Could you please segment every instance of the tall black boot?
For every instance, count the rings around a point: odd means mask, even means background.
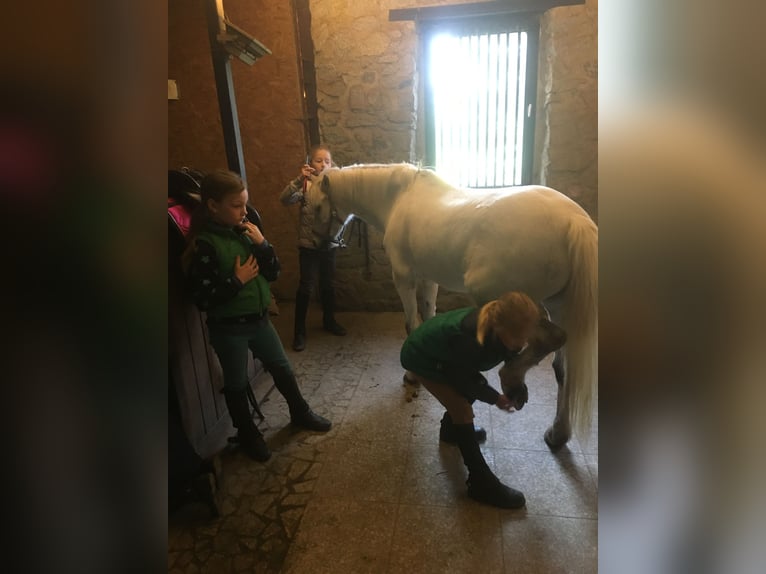
[[[323,329],[337,336],[345,336],[347,333],[346,329],[337,322],[334,315],[335,309],[335,293],[333,289],[322,289],[321,296],[323,311]]]
[[[252,459],[262,462],[268,460],[271,454],[260,432],[253,422],[249,406],[246,389],[239,390],[225,390],[224,395],[227,406],[234,425],[238,431],[237,435],[239,443],[243,449]]]
[[[310,295],[297,291],[296,296],[294,326],[294,337],[292,347],[295,351],[301,351],[305,349],[306,339],[306,318],[310,300]]]
[[[473,424],[454,424],[453,427],[459,448],[465,464],[469,472],[469,476],[466,482],[468,487],[467,493],[469,497],[481,502],[497,507],[511,509],[522,508],[525,504],[525,497],[521,492],[505,485],[492,473],[485,460],[475,436]]]
[[[455,426],[449,413],[446,410],[441,420],[440,433],[440,440],[452,444],[457,444],[457,439],[454,428]],[[474,425],[474,432],[477,442],[482,443],[486,441],[487,435],[486,431],[484,428]]]
[[[317,414],[312,411],[302,395],[296,381],[294,374],[284,367],[270,367],[269,371],[271,374],[277,389],[283,396],[288,404],[291,420],[291,424],[310,430],[322,432],[328,432],[333,424],[327,419]]]

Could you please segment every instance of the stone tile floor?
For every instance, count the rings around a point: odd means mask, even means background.
[[[334,421],[333,429],[327,435],[291,430],[285,400],[275,391],[267,394],[261,406],[267,420],[259,425],[274,455],[266,464],[254,462],[235,449],[222,452],[223,477],[217,493],[221,516],[212,520],[205,507],[186,506],[169,517],[168,571],[174,573],[205,573],[253,572],[261,574],[461,573],[588,573],[597,571],[597,481],[598,477],[597,414],[588,440],[573,439],[559,452],[551,454],[542,437],[555,412],[556,387],[549,356],[527,375],[530,401],[521,412],[506,413],[483,403],[475,403],[476,421],[489,431],[483,451],[491,467],[504,482],[526,493],[527,508],[513,511],[484,506],[465,496],[466,471],[457,447],[439,443],[438,428],[443,409],[424,389],[412,396],[413,387],[403,386],[398,354],[404,335],[402,313],[340,313],[337,318],[349,329],[347,337],[335,337],[320,330],[321,313],[313,307],[309,314],[309,337],[305,352],[291,351],[292,307],[286,302],[273,320],[284,342],[304,394],[314,410]],[[491,384],[500,389],[496,371],[487,374]],[[270,380],[259,382],[258,388],[271,388]]]

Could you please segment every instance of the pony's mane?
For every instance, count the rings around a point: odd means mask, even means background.
[[[345,174],[352,177],[358,183],[365,181],[382,182],[388,182],[388,187],[392,193],[400,187],[405,187],[420,172],[420,168],[410,163],[403,162],[390,164],[376,163],[354,164],[337,169],[341,174]]]
[[[404,170],[408,170],[419,171],[421,168],[413,164],[405,162],[401,162],[399,163],[368,163],[354,164],[340,168],[341,171],[368,170],[389,170],[393,168],[400,168]]]

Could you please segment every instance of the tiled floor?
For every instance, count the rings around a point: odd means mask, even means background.
[[[222,453],[223,479],[218,495],[223,516],[213,520],[188,508],[170,517],[168,572],[244,572],[298,574],[393,573],[443,574],[482,573],[589,573],[597,571],[597,417],[589,440],[584,443],[575,438],[558,453],[551,453],[541,438],[555,411],[556,387],[549,357],[527,375],[530,401],[521,412],[506,413],[483,403],[475,403],[477,422],[488,429],[488,439],[482,449],[489,464],[503,481],[525,493],[528,505],[522,510],[499,510],[473,501],[465,495],[466,471],[457,447],[439,443],[438,430],[443,408],[423,389],[413,398],[410,387],[404,387],[398,356],[404,333],[402,313],[341,313],[338,317],[350,333],[345,337],[334,337],[319,330],[320,310],[310,309],[308,348],[300,354],[289,350],[293,317],[291,305],[284,302],[279,316],[272,318],[284,341],[305,396],[314,410],[334,421],[333,429],[325,435],[291,430],[285,402],[275,390],[261,405],[267,420],[260,425],[274,454],[266,464],[253,462],[236,450]],[[500,389],[495,370],[487,375],[491,383]]]

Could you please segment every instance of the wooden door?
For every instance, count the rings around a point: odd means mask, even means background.
[[[169,228],[168,322],[169,350],[169,374],[176,391],[184,429],[190,442],[200,456],[205,458],[227,446],[227,439],[235,433],[222,393],[223,379],[220,364],[209,342],[204,313],[199,311],[185,292],[180,264],[180,250],[184,241],[172,224]],[[250,356],[248,360],[248,376],[251,386],[263,370],[261,363]]]

